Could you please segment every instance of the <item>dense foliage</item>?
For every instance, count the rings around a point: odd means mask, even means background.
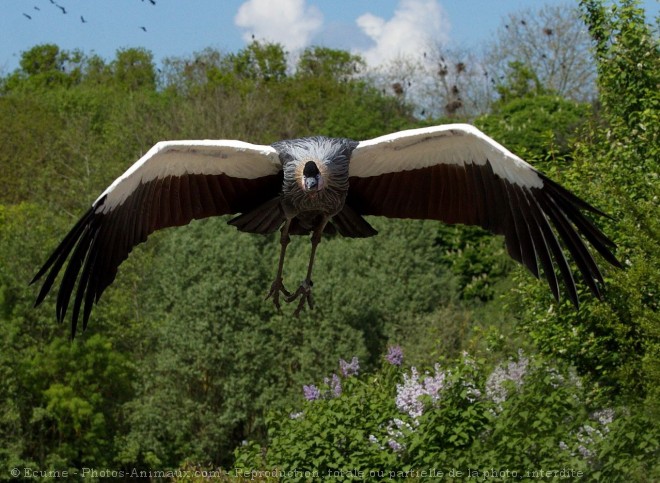
[[[288,306],[280,313],[263,299],[276,268],[277,238],[240,234],[221,219],[200,220],[184,228],[157,233],[132,253],[94,311],[88,332],[70,342],[70,328],[54,324],[54,296],[36,310],[32,306],[38,290],[27,284],[48,254],[100,191],[159,139],[232,138],[261,143],[318,133],[362,139],[441,120],[414,118],[421,108],[375,86],[359,56],[326,48],[310,48],[299,56],[295,67],[280,46],[255,42],[235,54],[209,50],[165,61],[158,71],[149,51],[124,48],[111,61],[42,44],[24,53],[19,68],[0,80],[0,378],[0,478],[7,478],[6,468],[76,469],[81,467],[128,469],[227,468],[249,470],[384,471],[380,478],[406,478],[405,471],[462,470],[528,471],[569,469],[602,482],[659,479],[660,354],[658,305],[660,253],[658,194],[660,108],[658,39],[632,1],[607,9],[598,0],[584,0],[580,6],[594,44],[599,96],[592,104],[571,101],[541,82],[534,65],[513,62],[476,124],[613,217],[597,221],[615,241],[626,270],[604,268],[607,285],[603,302],[581,289],[581,311],[564,302],[556,305],[546,287],[507,259],[502,240],[475,229],[419,221],[370,219],[380,233],[374,240],[324,239],[316,259],[315,310],[293,319]],[[290,286],[305,273],[309,240],[295,238],[284,270]]]
[[[647,432],[639,440],[639,446],[625,454],[626,469],[617,466],[624,461],[617,449],[628,448],[626,431],[637,422],[631,416],[607,407],[588,411],[589,397],[586,382],[571,371],[520,354],[491,369],[466,354],[459,359],[423,371],[413,366],[403,370],[401,348],[393,346],[377,374],[359,375],[359,360],[340,361],[340,368],[321,384],[304,387],[305,402],[297,404],[298,410],[282,414],[269,423],[269,445],[265,457],[258,444],[243,446],[237,451],[236,474],[248,474],[254,468],[293,480],[306,481],[296,477],[296,471],[317,476],[379,480],[386,479],[449,478],[505,481],[509,479],[555,479],[578,480],[586,476],[591,480],[617,481],[622,475],[642,481],[659,475],[646,473],[657,451],[658,435]]]

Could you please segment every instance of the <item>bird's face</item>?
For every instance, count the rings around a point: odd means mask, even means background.
[[[322,190],[324,187],[324,178],[316,162],[310,160],[305,163],[303,167],[300,179],[300,183],[303,191],[311,196]]]

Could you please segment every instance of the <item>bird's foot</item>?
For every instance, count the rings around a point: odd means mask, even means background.
[[[294,301],[300,296],[300,299],[297,307],[293,314],[294,316],[298,317],[301,311],[304,307],[306,302],[310,309],[310,310],[314,308],[314,304],[311,291],[312,289],[313,283],[310,279],[305,279],[301,284],[296,291],[292,294],[286,297],[286,301],[290,303]]]
[[[278,311],[281,309],[280,302],[280,292],[284,295],[286,301],[288,302],[290,296],[291,298],[291,294],[284,286],[282,277],[277,277],[273,282],[271,286],[270,290],[266,297],[266,300],[272,297],[274,304]]]

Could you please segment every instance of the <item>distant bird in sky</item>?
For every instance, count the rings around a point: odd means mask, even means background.
[[[87,22],[81,14],[80,19],[82,23],[87,23]]]
[[[33,18],[29,15],[25,13],[21,14],[30,20]]]
[[[67,12],[65,8],[65,7],[56,4],[57,7],[61,10],[63,14],[67,14]]]
[[[36,6],[32,7],[34,8],[34,10],[40,11],[40,8]]]
[[[138,27],[143,30],[144,32],[148,32],[147,31],[146,27],[142,26]]]
[[[397,218],[428,219],[479,226],[495,234],[503,235],[509,255],[526,266],[538,279],[541,270],[555,298],[559,299],[558,269],[571,301],[578,307],[578,296],[572,272],[559,240],[570,253],[585,283],[598,298],[603,278],[585,239],[612,265],[621,266],[610,250],[615,246],[581,211],[604,214],[556,183],[474,127],[462,123],[402,131],[362,142],[341,138],[314,137],[280,141],[268,146],[228,140],[160,141],[104,191],[70,231],[35,276],[32,283],[46,275],[35,305],[41,304],[68,259],[57,297],[56,314],[58,321],[64,320],[73,292],[72,337],[76,331],[81,309],[83,331],[87,325],[92,307],[115,278],[119,266],[135,245],[144,242],[149,234],[163,228],[185,225],[194,219],[230,214],[238,215],[227,222],[243,232],[258,234],[281,232],[279,262],[268,295],[279,310],[281,297],[288,303],[297,302],[296,315],[307,305],[312,308],[312,273],[316,252],[323,233],[358,238],[375,236],[377,232],[363,216],[370,215]],[[311,251],[305,280],[291,293],[283,284],[283,268],[290,235],[311,235]]]

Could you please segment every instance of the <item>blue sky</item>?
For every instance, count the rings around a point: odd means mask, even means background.
[[[148,0],[15,0],[3,2],[0,19],[0,73],[5,74],[17,67],[21,52],[41,43],[54,43],[65,49],[80,49],[87,53],[93,52],[111,60],[118,48],[143,47],[152,51],[157,62],[168,56],[184,56],[211,46],[227,53],[244,47],[253,34],[257,37],[282,42],[291,52],[311,44],[351,50],[360,53],[373,63],[384,61],[399,48],[402,54],[422,48],[425,42],[439,42],[472,48],[488,42],[508,14],[545,5],[572,5],[577,3],[564,0],[241,0],[155,0],[155,6]],[[660,4],[657,0],[645,0],[643,4],[651,21],[659,14]]]

